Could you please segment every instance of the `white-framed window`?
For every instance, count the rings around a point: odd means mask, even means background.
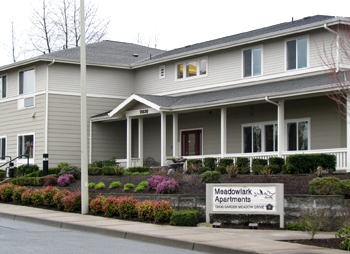
[[[0,161],[7,159],[5,158],[6,154],[6,137],[2,136],[1,138],[0,136]]]
[[[278,151],[278,126],[277,122],[264,122],[262,123],[256,123],[246,124],[242,125],[242,149],[243,153],[248,153],[271,152]],[[294,151],[307,150],[310,148],[310,119],[299,119],[295,120],[294,119],[285,121],[285,126],[287,145],[286,150],[290,151]]]
[[[243,50],[243,77],[248,77],[257,76],[262,74],[262,49],[261,47],[257,47],[255,48],[247,49]]]
[[[27,69],[29,70],[20,71],[19,74],[19,94],[26,94],[31,93],[35,91],[35,73],[34,69]]]
[[[290,151],[296,151],[307,150],[309,149],[309,145],[310,139],[309,141],[310,134],[309,121],[306,119],[300,119],[302,120],[288,121],[287,126],[286,132],[287,136],[287,150]]]
[[[23,157],[19,159],[26,160],[29,156],[29,159],[33,159],[34,157],[34,153],[35,137],[34,133],[30,133],[28,134],[22,134],[18,135],[18,156],[24,155],[27,157]]]
[[[291,40],[286,41],[286,69],[288,70],[292,70],[304,68],[308,67],[308,38],[306,37],[301,37],[303,38],[299,38]]]
[[[0,98],[6,98],[7,90],[7,77],[5,76],[0,76]]]
[[[165,65],[161,65],[163,66],[159,66],[159,79],[161,79],[165,78]]]
[[[191,78],[202,77],[207,76],[208,72],[208,62],[207,57],[203,57],[203,58],[189,60],[182,62],[180,62],[176,63],[176,80],[185,80]]]

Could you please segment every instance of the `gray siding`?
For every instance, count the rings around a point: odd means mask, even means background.
[[[109,68],[104,68],[91,66],[87,66],[87,94],[98,94],[108,96],[116,96],[127,97],[133,93],[133,72],[130,70],[124,70]],[[80,69],[79,65],[60,64],[56,63],[50,67],[49,73],[50,81],[50,91],[69,93],[80,93]]]

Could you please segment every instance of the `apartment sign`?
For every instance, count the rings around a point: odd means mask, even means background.
[[[207,221],[209,224],[209,213],[230,214],[278,214],[283,217],[284,215],[284,188],[283,184],[206,184],[206,205]]]

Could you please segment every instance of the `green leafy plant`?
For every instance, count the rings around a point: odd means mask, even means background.
[[[118,200],[118,211],[121,218],[127,219],[131,219],[136,217],[137,215],[135,208],[135,206],[138,201],[133,197],[119,197]]]
[[[35,164],[25,164],[18,166],[16,170],[16,175],[19,176],[26,175],[28,174],[39,170],[39,167]]]
[[[204,167],[211,168],[209,169],[214,170],[216,166],[217,162],[217,159],[216,158],[208,157],[206,159],[205,157],[203,161]]]
[[[309,208],[304,210],[301,216],[300,221],[300,226],[311,235],[311,239],[314,239],[315,234],[319,232],[319,231],[323,229],[327,221],[327,211],[328,210],[324,209]]]
[[[218,163],[218,166],[222,166],[226,168],[228,166],[230,166],[234,164],[234,163],[233,159],[229,158],[221,158]]]
[[[117,166],[118,164],[116,160],[116,157],[111,157],[111,158],[104,160],[102,160],[96,161],[91,164],[93,167],[97,167],[102,168],[106,166]]]
[[[236,160],[236,165],[238,168],[238,172],[241,174],[248,174],[250,173],[249,158],[245,157],[237,157]]]
[[[234,165],[228,165],[226,168],[226,172],[232,179],[232,177],[236,177],[238,173],[238,167]]]
[[[13,192],[16,186],[13,184],[10,183],[6,184],[0,185],[0,200],[2,200],[4,202],[8,202],[12,201],[12,198]]]
[[[53,202],[55,203],[58,210],[62,210],[64,209],[64,205],[62,199],[67,196],[71,194],[72,193],[68,190],[61,190],[57,191],[53,197]],[[23,194],[22,196],[22,203],[23,201]]]
[[[100,189],[104,189],[105,188],[105,184],[102,182],[100,182],[96,184],[95,187],[96,190]]]
[[[213,170],[209,167],[200,167],[197,169],[197,173],[199,174],[203,174],[203,173],[208,171],[212,171]]]
[[[20,204],[22,202],[22,198],[21,198],[23,193],[28,190],[28,187],[24,186],[16,186],[13,190],[12,199],[15,204]]]
[[[143,181],[139,183],[136,187],[134,191],[135,192],[137,192],[142,191],[148,187],[148,183],[147,181]]]
[[[137,202],[135,206],[135,208],[137,215],[138,219],[142,221],[154,221],[154,214],[156,203],[154,200],[144,200],[146,201]]]
[[[126,191],[131,189],[134,188],[134,184],[130,183],[126,183],[125,185],[124,183],[123,190],[124,191]]]
[[[350,196],[350,179],[343,179],[345,180],[341,180],[340,185],[342,195],[343,194],[346,196]]]
[[[46,186],[42,191],[42,201],[44,206],[51,207],[55,207],[56,205],[53,199],[54,195],[58,192],[58,188],[57,188],[50,186]]]
[[[60,162],[57,166],[57,168],[63,169],[62,168],[70,166],[69,165],[69,163],[65,162]]]
[[[175,226],[196,226],[198,222],[199,218],[199,211],[194,209],[189,209],[191,210],[182,210],[174,211],[171,216],[170,219],[170,223],[168,224]]]
[[[118,198],[114,197],[106,197],[105,201],[102,205],[102,211],[106,217],[111,217],[118,216],[119,214],[119,204],[120,202]]]
[[[165,223],[170,221],[171,216],[173,212],[173,210],[170,202],[168,201],[161,200],[161,201],[156,202],[154,209],[154,219],[156,223]]]
[[[350,251],[350,226],[344,226],[337,231],[335,235],[337,238],[341,238],[345,239],[340,243],[340,248],[345,250]]]
[[[298,231],[302,231],[303,229],[302,225],[298,222],[293,222],[295,223],[287,223],[286,225],[286,229],[289,230]]]
[[[217,166],[215,169],[215,171],[219,172],[221,174],[226,174],[227,173],[226,168],[225,166]]]
[[[213,171],[208,171],[200,175],[201,181],[203,183],[220,183],[221,181],[221,174],[219,172]]]
[[[39,189],[35,189],[33,190],[32,190],[30,194],[31,196],[31,201],[34,206],[43,206],[43,191]]]
[[[110,182],[109,189],[112,189],[117,188],[121,186],[121,182],[119,181],[115,181],[111,183]]]
[[[316,177],[309,182],[309,190],[310,194],[319,195],[332,195],[341,193],[341,181],[339,178],[333,177],[321,177],[323,178]]]
[[[88,188],[95,188],[96,184],[97,183],[91,182],[88,183]]]

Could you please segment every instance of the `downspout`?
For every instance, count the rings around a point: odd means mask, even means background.
[[[48,116],[49,106],[48,101],[49,83],[49,66],[53,65],[55,63],[55,59],[53,59],[52,62],[47,65],[46,79],[46,83],[45,100],[45,116],[44,133],[44,153],[48,153]]]
[[[333,30],[328,27],[327,24],[324,24],[324,28],[330,32],[336,35],[336,64],[335,62],[336,68],[336,73],[340,72],[339,71],[339,34]]]
[[[279,106],[279,104],[275,102],[270,100],[267,95],[265,98],[265,102],[266,101],[277,106]]]

